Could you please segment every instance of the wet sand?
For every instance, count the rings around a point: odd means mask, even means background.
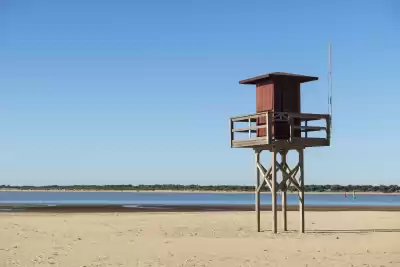
[[[297,212],[289,212],[289,232],[275,235],[269,232],[270,226],[270,211],[262,212],[262,233],[255,232],[255,213],[242,211],[210,212],[144,212],[122,213],[116,210],[100,213],[57,212],[10,212],[0,213],[0,266],[216,266],[220,267],[249,266],[371,266],[383,267],[400,266],[400,212],[357,211],[306,212],[306,234],[301,235],[297,232],[299,215]]]
[[[212,211],[216,212],[229,211],[254,211],[254,205],[125,205],[69,205],[47,206],[30,206],[18,205],[14,206],[6,205],[0,205],[0,212],[15,211],[25,212],[54,213],[96,213],[117,212],[121,213],[134,212],[202,212],[206,211],[210,212]],[[305,211],[323,212],[332,211],[382,211],[386,212],[393,211],[400,211],[400,206],[321,206],[313,206],[305,205]],[[271,205],[261,205],[261,211],[271,211]],[[292,205],[288,205],[288,211],[298,211],[299,207]],[[282,206],[278,205],[278,210],[280,210]]]

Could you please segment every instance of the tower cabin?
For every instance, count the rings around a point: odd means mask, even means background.
[[[300,88],[302,83],[314,81],[318,80],[318,77],[309,76],[280,72],[275,72],[243,80],[238,83],[243,84],[256,86],[256,113],[248,115],[235,117],[231,117],[231,147],[236,148],[252,148],[256,146],[262,147],[268,150],[274,145],[294,147],[293,146],[305,147],[320,146],[330,146],[330,140],[329,132],[330,124],[330,116],[326,114],[317,114],[301,113],[301,95]],[[321,132],[325,132],[325,137],[312,138],[308,136],[310,132]],[[308,126],[310,121],[323,121],[324,126]],[[245,139],[237,139],[235,133],[248,133]],[[239,123],[247,122],[249,127],[234,127]]]
[[[287,191],[290,186],[298,190],[300,219],[300,232],[305,232],[304,205],[304,149],[310,147],[330,146],[330,131],[331,117],[327,114],[319,114],[301,113],[301,96],[300,87],[302,83],[316,81],[317,77],[308,76],[279,72],[275,72],[240,81],[239,84],[256,85],[256,113],[247,115],[230,118],[230,143],[232,148],[250,148],[254,150],[255,156],[255,171],[256,175],[255,194],[255,209],[257,216],[257,231],[260,231],[260,191],[267,186],[271,192],[272,228],[273,233],[277,233],[277,192],[280,191],[282,195],[282,225],[283,231],[287,231]],[[289,151],[298,151],[298,163],[292,168],[287,164],[287,155]],[[272,155],[270,167],[266,168],[262,165],[260,154],[264,151],[270,151]],[[319,134],[310,138],[311,132]],[[308,123],[319,124],[312,126]]]

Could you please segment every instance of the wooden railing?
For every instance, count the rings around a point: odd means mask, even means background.
[[[315,139],[315,137],[309,137],[310,132],[323,132],[323,137],[318,137],[318,140],[324,139],[330,142],[330,126],[331,120],[330,115],[326,114],[297,113],[285,112],[262,112],[259,113],[241,116],[238,116],[230,118],[230,125],[231,145],[237,141],[265,140],[266,144],[273,144],[276,140],[272,128],[277,122],[282,123],[287,123],[289,128],[289,137],[287,141],[291,142],[296,139],[309,140]],[[248,133],[248,139],[235,140],[235,133]],[[308,125],[310,121],[322,121],[323,126],[310,126]],[[246,126],[237,127],[237,123],[247,123]],[[265,129],[265,133],[260,136],[260,129]],[[254,137],[253,134],[257,134]]]

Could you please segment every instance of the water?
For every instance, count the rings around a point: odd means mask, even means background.
[[[197,205],[250,205],[254,204],[254,193],[196,193],[142,192],[0,192],[0,204],[27,205],[109,205]],[[357,194],[355,199],[352,197],[345,198],[343,194],[306,194],[305,201],[305,205],[320,206],[400,206],[400,195],[385,195]],[[288,194],[288,205],[298,205],[298,197],[294,194]],[[271,204],[271,198],[270,194],[261,194],[261,204]],[[277,200],[280,202],[280,195]]]

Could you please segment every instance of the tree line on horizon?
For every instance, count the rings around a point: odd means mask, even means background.
[[[73,190],[82,191],[80,190],[101,191],[154,191],[162,190],[169,191],[225,191],[254,192],[254,186],[242,185],[194,185],[167,184],[139,185],[123,184],[121,185],[58,185],[36,186],[24,186],[0,185],[0,189],[31,190]],[[400,192],[400,185],[376,185],[378,186],[370,185],[305,185],[305,192],[349,192],[353,191],[362,192],[376,192],[389,193]],[[289,191],[296,191],[295,187],[289,187]],[[265,187],[262,191],[269,192],[269,188]]]

